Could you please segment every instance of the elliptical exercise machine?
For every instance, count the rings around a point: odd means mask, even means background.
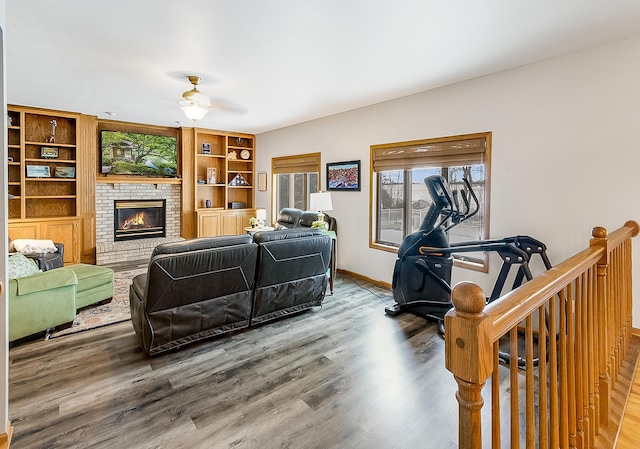
[[[424,218],[419,230],[405,237],[399,249],[393,275],[392,288],[395,304],[384,309],[388,315],[393,316],[408,312],[439,322],[441,332],[444,332],[444,315],[452,308],[451,295],[451,272],[453,264],[452,253],[460,253],[485,251],[498,253],[502,260],[502,266],[488,302],[495,300],[501,295],[512,267],[518,267],[511,288],[515,289],[525,281],[533,278],[529,265],[532,255],[539,255],[546,269],[550,269],[551,265],[546,254],[546,246],[541,242],[531,237],[521,235],[499,239],[463,242],[450,244],[447,235],[447,231],[467,220],[479,211],[479,202],[468,180],[464,178],[465,190],[451,192],[445,179],[437,174],[426,178],[424,182],[433,201]],[[462,198],[464,209],[460,209],[458,195]]]

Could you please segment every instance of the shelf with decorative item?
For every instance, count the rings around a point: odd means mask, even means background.
[[[248,148],[253,148],[254,144],[254,140],[253,136],[247,135],[243,135],[239,134],[235,135],[231,135],[227,136],[227,148],[237,148],[241,149]]]
[[[48,163],[59,163],[72,164],[76,164],[76,160],[64,159],[52,159],[32,158],[25,158],[25,162],[29,162]]]
[[[252,179],[249,172],[234,172],[228,172],[228,183],[229,187],[247,187],[252,188]]]

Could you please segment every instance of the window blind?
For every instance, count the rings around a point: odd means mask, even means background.
[[[374,172],[429,167],[443,167],[480,164],[485,162],[486,144],[486,135],[481,137],[459,138],[455,140],[434,142],[429,140],[380,145],[371,146],[371,154]]]
[[[301,155],[281,157],[272,159],[272,170],[273,174],[311,173],[320,173],[320,153],[310,153]]]

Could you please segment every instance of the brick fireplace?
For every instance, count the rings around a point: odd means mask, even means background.
[[[147,261],[156,245],[163,243],[182,240],[180,235],[181,199],[181,186],[177,184],[155,184],[97,183],[96,188],[96,262],[99,266],[125,262]],[[164,237],[160,234],[151,234],[149,230],[142,238],[116,238],[116,232],[118,211],[115,206],[117,201],[122,203],[129,212],[141,213],[141,208],[145,202],[154,206],[163,205],[165,211],[162,218],[164,230]],[[130,228],[138,228],[139,233],[145,234],[145,225],[130,223],[125,227]],[[154,231],[157,226],[153,225]]]

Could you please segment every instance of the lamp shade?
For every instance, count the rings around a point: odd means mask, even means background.
[[[266,220],[266,209],[262,208],[257,208],[256,211],[256,218],[259,220]]]
[[[314,211],[327,211],[332,210],[332,203],[331,196],[330,192],[319,192],[315,193],[310,193],[310,209]]]
[[[207,108],[200,106],[196,104],[191,104],[187,102],[183,101],[181,107],[186,116],[190,119],[194,121],[202,119],[208,112]]]

